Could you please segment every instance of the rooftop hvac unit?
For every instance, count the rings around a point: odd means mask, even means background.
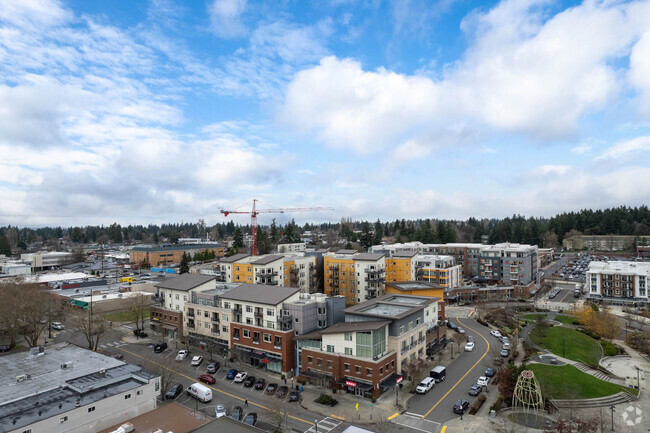
[[[29,377],[29,375],[27,374],[24,374],[16,376],[16,380],[17,382],[21,382],[28,379]]]
[[[68,361],[66,362],[61,364],[61,369],[63,369],[72,368],[73,364],[73,362],[72,361]]]
[[[99,371],[100,374],[105,374],[106,372],[105,368],[100,368]]]

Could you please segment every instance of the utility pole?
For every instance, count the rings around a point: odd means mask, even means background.
[[[611,430],[613,433],[614,429],[614,418],[615,406],[613,405],[610,406],[611,414]]]

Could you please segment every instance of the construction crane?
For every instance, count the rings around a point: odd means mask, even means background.
[[[253,204],[252,211],[233,211],[219,210],[226,217],[230,214],[251,214],[251,220],[252,244],[251,253],[254,257],[258,254],[257,244],[257,215],[261,213],[274,213],[297,212],[311,211],[334,210],[333,208],[325,207],[288,208],[266,209],[256,209],[256,203],[260,200],[254,199]]]

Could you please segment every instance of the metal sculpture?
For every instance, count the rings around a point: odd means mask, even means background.
[[[544,402],[539,384],[534,375],[533,371],[528,370],[524,370],[518,379],[514,390],[513,401],[513,408],[515,412],[519,410],[520,411],[527,414],[543,409],[544,405]]]

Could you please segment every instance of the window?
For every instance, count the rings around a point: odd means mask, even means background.
[[[142,395],[143,394],[143,390],[138,390],[136,394],[138,395]]]
[[[352,348],[348,347],[345,347],[345,354],[351,356],[353,355],[353,351]]]
[[[322,366],[322,360],[321,358],[317,358],[317,366]]]
[[[264,333],[263,336],[263,341],[269,343],[271,342],[271,335],[267,333]]]
[[[188,300],[187,295],[184,295],[183,299],[184,297],[184,301],[187,301]]]
[[[368,376],[372,376],[372,369],[370,368],[366,368],[366,375]]]
[[[230,309],[230,304],[228,302],[224,302],[224,304],[223,304],[225,309]]]
[[[228,331],[228,327],[226,326],[222,326],[222,332],[227,333]]]
[[[208,329],[209,327],[210,329],[210,323],[208,322],[204,322],[204,328]]]
[[[266,315],[269,316],[273,317],[275,315],[275,311],[272,309],[267,309],[266,311]]]
[[[308,363],[311,364],[313,363],[313,358],[312,356],[308,356],[307,359]]]
[[[88,413],[96,411],[95,410],[95,406],[91,406],[93,407],[90,407],[87,409]]]
[[[352,333],[345,333],[345,341],[352,341]]]
[[[383,375],[383,367],[380,367],[379,370],[380,375]]]
[[[327,363],[327,367],[328,369],[332,369],[333,364],[331,360],[328,360]]]
[[[351,371],[350,370],[350,364],[346,363],[344,365],[344,370],[347,372]]]
[[[129,399],[131,398],[131,394],[129,393],[130,394],[126,394],[124,397],[125,399]]]
[[[62,423],[68,420],[68,416],[64,416],[60,418],[60,422]],[[27,432],[31,433],[31,429],[27,430],[24,432]]]
[[[244,328],[243,333],[244,338],[250,338],[250,331],[246,329],[245,330]]]
[[[332,345],[327,345],[326,351],[330,353],[334,353],[334,346]]]
[[[253,319],[251,318],[246,318],[246,324],[248,325],[252,325],[253,323]]]
[[[179,300],[179,294],[176,294],[175,297],[176,300]]]
[[[226,314],[222,314],[222,321],[223,321],[227,322],[228,320],[228,315]]]
[[[356,367],[355,365],[355,370],[356,374],[361,374],[361,367],[357,365]]]
[[[205,318],[209,318],[210,316],[210,315],[209,311],[205,310],[204,312],[204,316]]]
[[[400,326],[399,329],[399,333],[400,335],[404,333],[405,329],[405,327],[404,326]]]
[[[246,307],[246,311],[247,313],[251,313],[253,311],[252,306],[248,305]]]

